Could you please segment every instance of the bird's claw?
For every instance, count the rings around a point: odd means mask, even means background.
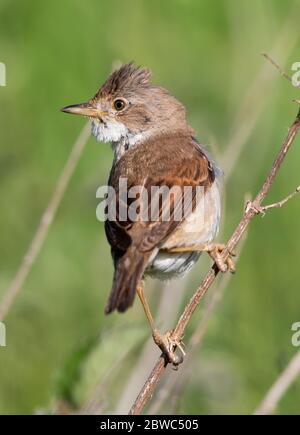
[[[224,244],[223,244],[218,243],[207,246],[206,250],[210,256],[214,261],[221,272],[225,273],[226,271],[230,271],[231,273],[235,273],[235,264],[232,258],[232,257],[236,255],[234,252],[229,252],[227,258],[223,260],[222,254],[225,249],[226,249],[226,245]]]
[[[159,333],[156,329],[153,332],[153,337],[154,341],[157,345],[162,351],[164,355],[168,362],[172,364],[175,369],[177,369],[179,365],[183,362],[185,354],[183,347],[183,343],[178,338],[174,336],[174,331],[168,331],[164,334]],[[175,355],[175,351],[177,347],[181,351],[181,355]]]

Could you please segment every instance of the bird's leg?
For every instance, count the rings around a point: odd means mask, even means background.
[[[154,326],[154,321],[151,313],[149,305],[145,297],[144,290],[144,281],[140,281],[137,287],[137,293],[141,302],[146,316],[150,327],[152,332],[153,339],[157,346],[161,349],[167,360],[171,363],[176,367],[183,362],[183,357],[185,354],[180,340],[173,336],[173,331],[169,331],[162,335]],[[178,346],[182,354],[181,356],[175,355],[175,351]]]
[[[233,274],[235,271],[235,264],[232,258],[236,254],[232,252],[229,252],[227,258],[223,260],[222,253],[226,248],[226,244],[216,243],[211,244],[196,246],[182,247],[167,249],[167,251],[171,253],[196,252],[207,252],[213,260],[221,272],[229,271]]]

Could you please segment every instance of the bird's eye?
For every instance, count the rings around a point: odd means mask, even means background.
[[[124,109],[126,104],[124,100],[122,99],[116,99],[113,103],[114,109],[118,111],[120,111]]]
[[[116,99],[113,104],[115,109],[115,110],[120,111],[124,109],[125,105],[125,101],[121,99]]]

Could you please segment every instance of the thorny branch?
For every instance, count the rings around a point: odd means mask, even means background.
[[[295,138],[300,127],[300,109],[293,123],[289,129],[288,133],[270,170],[263,185],[255,198],[252,202],[248,202],[245,212],[240,222],[227,243],[226,248],[223,252],[224,261],[228,256],[229,252],[233,252],[255,215],[260,214],[263,209],[262,203],[273,184],[276,176],[287,153]],[[192,315],[203,297],[215,280],[219,272],[218,268],[214,264],[186,306],[174,330],[173,335],[175,339],[180,340],[184,334],[187,325]],[[152,396],[163,374],[167,364],[162,355],[157,362],[141,390],[129,412],[131,415],[140,414],[145,406]]]

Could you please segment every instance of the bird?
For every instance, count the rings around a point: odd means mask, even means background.
[[[111,143],[114,154],[108,185],[116,191],[117,210],[122,206],[128,211],[131,204],[130,200],[124,203],[122,194],[133,188],[140,186],[149,194],[148,203],[142,205],[150,215],[152,200],[157,199],[157,192],[151,196],[153,188],[177,188],[170,201],[161,196],[157,203],[158,218],[152,219],[120,219],[120,213],[105,222],[106,237],[110,245],[114,268],[114,274],[111,292],[105,310],[106,315],[115,311],[124,312],[132,305],[137,294],[141,302],[151,329],[154,342],[158,345],[167,361],[176,367],[182,362],[185,354],[182,345],[182,338],[174,337],[173,331],[159,332],[155,326],[152,314],[144,292],[144,283],[147,276],[167,280],[184,276],[196,263],[203,251],[208,253],[221,272],[235,272],[235,266],[230,252],[225,261],[221,255],[226,245],[213,242],[218,232],[221,218],[221,189],[222,171],[206,149],[197,139],[194,131],[186,119],[186,107],[166,89],[153,83],[151,70],[130,62],[113,71],[94,96],[84,103],[67,106],[60,110],[66,113],[88,117],[91,121],[91,133],[100,142]],[[188,212],[175,219],[180,197],[185,188],[189,188]],[[206,207],[199,207],[197,203],[197,188]],[[126,179],[125,192],[120,187],[120,179]],[[169,209],[169,219],[162,219],[164,212]],[[181,356],[176,353],[176,349],[181,349]]]

